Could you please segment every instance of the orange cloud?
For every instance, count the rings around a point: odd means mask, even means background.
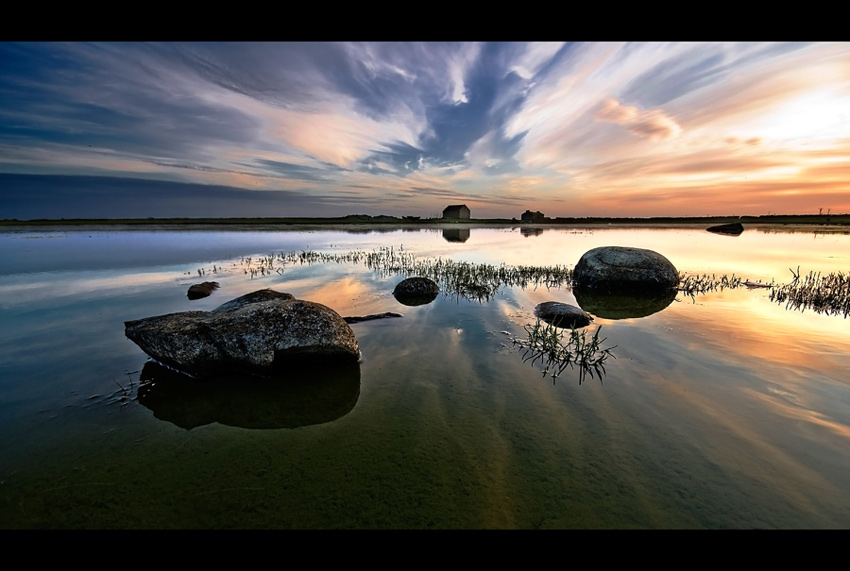
[[[681,127],[660,109],[644,110],[634,106],[624,106],[617,100],[613,98],[607,98],[593,117],[597,120],[622,125],[630,132],[637,136],[654,140],[661,140],[676,137],[681,133]]]

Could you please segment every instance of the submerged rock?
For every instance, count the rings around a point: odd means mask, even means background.
[[[710,232],[728,235],[737,236],[741,234],[744,230],[743,224],[739,223],[732,223],[728,224],[725,224],[713,226],[705,229]]]
[[[588,325],[594,320],[591,315],[580,308],[572,305],[559,302],[550,301],[538,304],[535,308],[535,316],[557,327],[570,328],[580,328]]]
[[[187,293],[187,297],[191,300],[199,299],[207,297],[213,293],[219,286],[218,282],[203,282],[203,283],[190,286]]]
[[[393,294],[397,301],[405,305],[412,306],[421,305],[429,303],[435,299],[439,293],[440,289],[437,283],[428,278],[422,277],[412,277],[404,280],[395,287]]]
[[[197,377],[214,377],[240,372],[263,376],[277,375],[280,368],[304,359],[333,360],[356,362],[361,357],[357,340],[349,325],[335,311],[318,303],[293,299],[291,295],[263,289],[235,299],[209,312],[193,311],[163,315],[125,322],[125,335],[150,356],[161,363]]]
[[[655,251],[630,247],[611,246],[591,249],[583,255],[575,267],[573,274],[573,280],[577,288],[611,292],[662,291],[676,288],[679,282],[678,271],[667,258]]]

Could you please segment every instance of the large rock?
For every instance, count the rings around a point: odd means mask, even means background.
[[[578,288],[594,289],[598,291],[619,292],[661,291],[676,288],[679,282],[678,271],[667,258],[655,251],[630,247],[611,246],[591,249],[583,255],[575,267],[573,277],[574,284]]]
[[[567,328],[578,328],[587,326],[593,321],[593,317],[582,309],[572,305],[559,302],[550,301],[538,304],[535,308],[535,316],[544,321],[558,327]]]
[[[352,330],[339,314],[322,304],[293,299],[291,295],[263,289],[230,301],[210,312],[192,311],[157,316],[125,322],[125,335],[150,356],[161,363],[197,377],[213,377],[238,373],[248,373],[263,376],[278,375],[281,368],[290,363],[307,359],[356,362],[360,356],[359,346]]]

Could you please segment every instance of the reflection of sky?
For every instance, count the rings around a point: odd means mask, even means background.
[[[506,289],[485,304],[442,297],[423,307],[402,307],[390,294],[399,279],[346,263],[288,266],[282,273],[251,279],[240,264],[241,255],[265,255],[272,244],[311,243],[327,253],[401,245],[418,255],[491,263],[573,265],[584,250],[604,244],[626,244],[656,249],[682,268],[781,278],[787,256],[819,270],[848,250],[850,236],[824,237],[747,233],[738,238],[717,237],[701,231],[595,230],[579,234],[548,230],[531,239],[510,231],[473,229],[467,243],[447,243],[438,232],[377,234],[193,233],[192,244],[203,244],[210,258],[199,265],[194,246],[173,254],[181,262],[158,266],[155,259],[139,258],[135,268],[72,270],[51,259],[49,247],[40,251],[42,267],[61,269],[1,276],[0,367],[4,407],[3,436],[38,417],[38,411],[88,406],[87,397],[115,390],[114,380],[144,363],[144,354],[123,337],[123,321],[161,313],[212,308],[238,295],[268,287],[327,305],[346,316],[395,310],[405,317],[353,325],[363,352],[361,397],[345,421],[345,430],[359,422],[390,422],[424,439],[433,432],[473,468],[463,474],[494,494],[517,498],[527,482],[517,475],[536,462],[553,487],[564,486],[562,469],[605,471],[592,489],[618,494],[617,504],[647,493],[654,510],[666,500],[653,496],[670,487],[695,496],[680,498],[686,507],[705,499],[706,509],[740,513],[729,506],[784,506],[780,515],[738,520],[795,522],[800,511],[811,515],[802,521],[839,521],[850,495],[846,469],[850,419],[845,405],[849,397],[850,342],[846,319],[788,310],[768,300],[766,291],[741,289],[680,298],[662,311],[642,319],[598,320],[586,330],[602,325],[607,347],[617,345],[602,385],[594,379],[578,387],[576,373],[568,369],[554,385],[523,359],[503,331],[520,338],[538,302],[576,300],[568,288]],[[106,259],[117,259],[135,234],[114,240],[111,233],[97,237]],[[209,297],[192,303],[185,296],[189,284],[214,279],[223,286]],[[155,235],[158,249],[186,243],[184,232]],[[215,264],[233,269],[198,279],[195,269]],[[229,245],[245,251],[229,258]],[[67,231],[68,244],[83,239]],[[369,426],[375,432],[387,432],[387,426]]]

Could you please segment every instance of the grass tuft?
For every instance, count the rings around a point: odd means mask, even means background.
[[[523,362],[530,361],[532,366],[539,360],[543,368],[542,376],[551,375],[554,384],[558,376],[568,367],[577,367],[579,372],[579,385],[583,382],[588,374],[592,377],[596,375],[601,381],[606,372],[604,364],[609,357],[616,358],[612,352],[615,347],[601,348],[607,338],[600,339],[601,325],[590,337],[587,330],[564,329],[537,320],[535,324],[524,326],[528,337],[524,340],[514,339],[513,344],[523,350]]]

